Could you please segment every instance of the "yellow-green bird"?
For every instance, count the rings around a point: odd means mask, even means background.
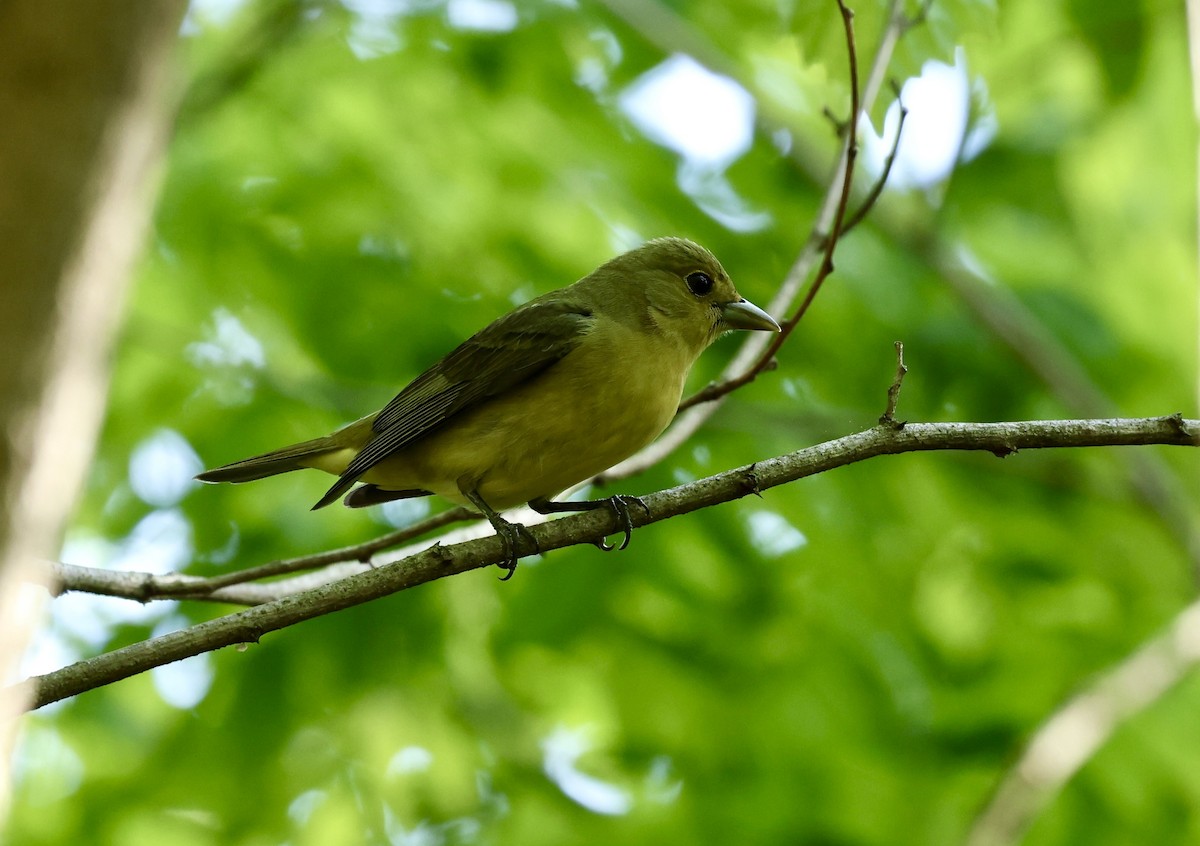
[[[345,506],[361,507],[397,499],[435,494],[456,503],[474,506],[487,517],[505,544],[507,578],[515,570],[523,527],[503,519],[497,512],[525,502],[540,513],[611,508],[622,521],[627,545],[631,529],[628,505],[641,501],[620,495],[594,501],[554,502],[548,498],[606,469],[647,445],[665,429],[676,412],[690,368],[704,349],[722,332],[732,329],[780,331],[778,324],[765,312],[741,297],[718,260],[705,248],[682,238],[660,238],[620,255],[568,287],[539,296],[491,323],[412,381],[382,409],[331,434],[213,469],[196,476],[200,481],[241,483],[304,468],[316,468],[339,477],[313,509],[325,507],[345,493]]]

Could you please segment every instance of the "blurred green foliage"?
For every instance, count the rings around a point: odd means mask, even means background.
[[[1130,449],[1016,455],[922,454],[872,461],[639,531],[622,555],[575,547],[524,565],[510,584],[476,571],[277,633],[246,651],[228,650],[98,690],[28,718],[8,842],[23,844],[665,844],[958,844],[1033,730],[1064,700],[1165,625],[1195,594],[1196,567],[1176,529],[1135,492]],[[658,234],[688,235],[715,250],[749,299],[767,303],[805,239],[837,151],[823,108],[847,109],[843,34],[833,2],[670,2],[680,30],[647,33],[594,3],[488,0],[357,2],[250,0],[238,5],[196,4],[181,37],[188,85],[114,372],[110,411],[91,482],[63,554],[71,562],[216,573],[369,538],[387,529],[380,513],[307,510],[329,481],[304,473],[235,488],[173,488],[138,480],[139,460],[212,465],[321,433],[376,408],[438,356],[516,302],[571,281],[614,253]],[[970,126],[982,140],[951,173],[885,194],[874,215],[838,247],[837,270],[774,370],[738,393],[682,451],[620,489],[644,493],[870,426],[882,410],[898,337],[911,365],[899,416],[927,420],[1000,420],[1089,414],[1045,376],[1089,379],[1110,402],[1098,412],[1134,416],[1195,410],[1194,144],[1183,12],[1178,4],[1019,0],[938,0],[901,42],[890,74],[902,82],[932,60],[956,63],[969,76]],[[1029,844],[1187,843],[1200,838],[1200,685],[1192,678],[1123,729],[1039,817]],[[666,59],[658,42],[685,36],[721,55],[759,103],[753,145],[727,167],[698,168],[644,134],[622,106],[623,93]],[[149,606],[77,595],[57,600],[42,659],[68,661],[225,611],[193,602]],[[1010,301],[1079,368],[1075,377],[993,331],[987,317]],[[1196,513],[1196,456],[1156,448],[1137,453],[1179,484],[1177,508]],[[855,4],[863,73],[887,20],[882,1]],[[962,256],[990,279],[973,305],[949,270]],[[737,346],[726,338],[705,357],[694,382],[711,379]],[[687,131],[699,136],[724,128],[702,110]]]

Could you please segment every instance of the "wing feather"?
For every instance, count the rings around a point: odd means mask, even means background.
[[[372,467],[400,449],[445,424],[459,414],[532,379],[568,354],[592,327],[592,310],[585,305],[563,298],[560,291],[554,299],[536,299],[503,316],[458,347],[400,391],[376,417],[371,427],[376,434],[360,451],[313,510],[332,503]]]

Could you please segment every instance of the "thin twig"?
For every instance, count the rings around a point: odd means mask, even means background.
[[[895,414],[898,404],[899,396],[903,381],[909,370],[904,361],[904,346],[902,341],[895,341],[894,346],[897,362],[896,374],[887,392],[887,403],[884,414],[879,418],[879,424],[903,427],[904,423],[897,424],[895,420]]]
[[[928,17],[928,14],[933,4],[933,0],[924,0],[917,12],[910,16],[904,16],[901,32],[902,34],[910,29],[925,23]]]
[[[201,577],[180,573],[159,574],[109,570],[57,562],[51,564],[56,594],[69,591],[80,591],[146,602],[170,598],[211,599],[218,601],[232,601],[218,592],[223,589],[278,576],[302,572],[345,562],[368,562],[373,555],[453,523],[482,519],[478,513],[463,507],[455,507],[406,527],[359,544],[289,559],[284,559],[217,576]]]
[[[884,161],[882,170],[868,194],[864,199],[857,211],[851,215],[843,228],[843,235],[847,234],[863,221],[875,205],[887,183],[895,162],[905,123],[909,113],[901,98],[900,89],[893,80],[892,85],[899,111],[896,134],[889,152]]]
[[[471,520],[480,520],[480,515],[469,509],[457,506],[405,527],[358,544],[296,558],[286,558],[217,576],[200,577],[181,574],[145,574],[145,580],[138,581],[132,592],[125,590],[111,595],[140,600],[180,598],[198,598],[226,587],[319,568],[344,562],[368,562],[373,554],[402,544],[450,524]],[[74,565],[59,565],[60,585],[66,589],[77,589],[61,576],[70,567],[75,578],[79,578],[80,572],[87,569]]]
[[[846,142],[843,157],[845,162],[836,206],[828,234],[824,239],[821,262],[818,273],[796,312],[780,324],[782,330],[771,338],[770,342],[751,367],[738,375],[710,385],[683,401],[679,407],[681,411],[698,404],[710,402],[732,392],[754,380],[760,373],[769,368],[777,353],[807,312],[824,282],[834,270],[833,253],[840,238],[852,190],[855,165],[858,153],[857,134],[860,100],[857,54],[853,23],[853,13],[842,0],[837,0],[842,17],[848,55],[851,98],[850,116],[844,125]]]
[[[47,563],[56,593],[81,592],[127,599],[145,603],[157,600],[180,599],[236,605],[257,605],[341,579],[370,568],[387,564],[411,554],[423,547],[419,544],[406,543],[435,529],[460,521],[476,524],[439,535],[437,541],[454,543],[488,535],[493,531],[477,513],[465,508],[455,507],[405,529],[359,544],[280,562],[270,562],[213,578],[198,577],[184,573],[159,574],[141,571],[115,570],[56,562]],[[265,580],[265,575],[291,575],[285,579]],[[295,564],[284,569],[279,564]],[[529,520],[522,514],[522,523]]]
[[[810,235],[800,250],[767,308],[774,315],[787,313],[802,290],[823,250],[841,195],[846,165],[846,153],[844,148],[843,153],[826,184],[826,189]],[[723,396],[701,404],[690,403],[682,408],[668,431],[643,450],[594,478],[593,484],[602,485],[635,475],[656,464],[687,441],[721,406]],[[707,65],[710,47],[694,29],[680,21],[661,4],[637,0],[600,0],[607,6],[622,15],[646,37],[665,51],[672,52],[681,48],[672,42],[670,34],[677,28],[687,32],[693,56]],[[903,0],[890,0],[888,21],[874,55],[861,98],[860,111],[865,112],[871,109],[883,85],[904,25],[908,21]],[[764,333],[752,333],[742,343],[738,351],[721,373],[718,383],[735,378],[756,364],[771,339]],[[651,22],[646,16],[652,8],[655,16],[669,20],[673,25],[647,30]],[[783,125],[765,121],[759,123],[762,131],[773,131]],[[752,81],[742,79],[742,83],[754,91]],[[803,168],[809,163],[797,160]]]

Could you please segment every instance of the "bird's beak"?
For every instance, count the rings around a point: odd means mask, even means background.
[[[722,321],[726,327],[733,329],[772,331],[777,332],[781,331],[780,326],[768,313],[742,298],[741,300],[725,304],[721,309],[722,315]]]

